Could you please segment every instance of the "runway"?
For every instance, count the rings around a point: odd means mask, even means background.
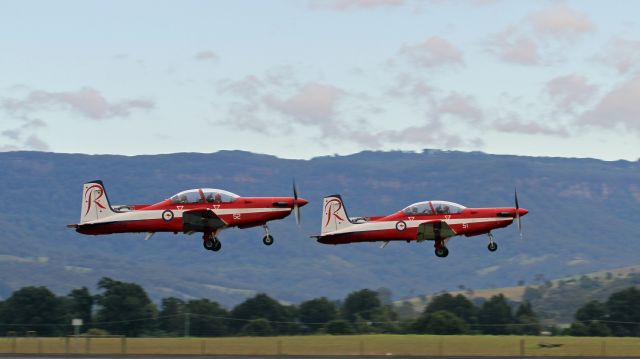
[[[207,356],[195,355],[184,355],[180,356],[172,355],[96,355],[92,356],[88,355],[30,355],[0,354],[0,358],[13,359],[58,359],[63,358],[86,359],[101,359],[112,358],[116,359],[129,358],[151,358],[174,359],[192,359],[197,358],[228,359],[277,359],[281,358],[292,359],[322,359],[345,358],[345,356],[292,356],[288,355],[278,356],[277,355],[265,356],[223,355],[211,355]],[[425,356],[366,356],[350,355],[349,358],[368,359],[379,359],[384,358],[405,359],[428,358],[455,359],[469,359],[488,358],[511,359],[540,359],[540,356],[515,356],[511,357],[505,356]],[[588,357],[591,359],[627,359],[635,357]],[[577,358],[571,356],[544,356],[544,359],[556,359]],[[639,356],[634,358],[640,358]]]

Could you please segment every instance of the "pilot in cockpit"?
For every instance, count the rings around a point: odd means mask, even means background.
[[[449,214],[450,212],[449,206],[448,206],[444,204],[439,204],[436,208],[436,213],[439,214]]]
[[[206,199],[207,202],[210,203],[221,203],[222,201],[222,197],[220,193],[208,193]]]

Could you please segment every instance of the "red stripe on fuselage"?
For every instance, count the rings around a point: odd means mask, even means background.
[[[418,221],[423,222],[456,220],[462,223],[448,224],[457,235],[464,235],[469,236],[485,234],[492,230],[505,227],[512,223],[511,218],[504,218],[504,220],[489,220],[481,222],[471,222],[475,219],[490,218],[496,218],[498,213],[505,212],[514,212],[516,208],[466,208],[461,213],[441,214],[422,214],[408,215],[401,211],[395,213],[391,215],[382,217],[369,217],[369,223],[378,222],[389,222],[394,224],[400,221]],[[401,232],[394,228],[390,229],[376,230],[357,232],[349,232],[341,234],[320,236],[317,242],[328,244],[342,244],[358,242],[393,241],[401,240],[408,241],[416,240],[418,227],[410,227]],[[469,219],[469,222],[465,222],[464,219]],[[352,228],[357,229],[357,224]]]
[[[129,213],[140,213],[146,211],[161,211],[170,210],[174,212],[174,218],[169,221],[163,220],[159,215],[157,219],[131,220],[80,225],[76,230],[80,233],[97,235],[102,234],[137,232],[181,232],[183,228],[182,218],[175,215],[177,211],[205,211],[209,210],[231,212],[224,214],[216,214],[220,219],[226,223],[227,227],[249,227],[261,225],[268,221],[286,218],[291,212],[294,200],[292,197],[241,197],[230,203],[188,203],[180,204],[174,203],[169,199],[160,202]],[[301,203],[299,198],[299,205],[303,206],[307,201]],[[259,211],[263,208],[270,210]],[[277,207],[273,205],[279,203]]]

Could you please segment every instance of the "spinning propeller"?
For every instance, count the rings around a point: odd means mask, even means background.
[[[521,239],[523,239],[523,235],[522,224],[521,220],[520,211],[517,193],[517,189],[514,190],[514,191],[516,215],[517,224],[518,232],[519,234]]]
[[[298,195],[295,180],[294,178],[293,183],[293,184],[294,204],[293,209],[297,225],[299,226],[301,222],[301,218],[300,209],[298,203]]]

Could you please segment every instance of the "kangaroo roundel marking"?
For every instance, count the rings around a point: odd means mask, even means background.
[[[162,214],[162,219],[167,222],[171,221],[174,217],[174,213],[170,210],[165,210]]]
[[[401,220],[396,223],[396,229],[401,232],[405,230],[406,230],[407,226],[405,222]]]

